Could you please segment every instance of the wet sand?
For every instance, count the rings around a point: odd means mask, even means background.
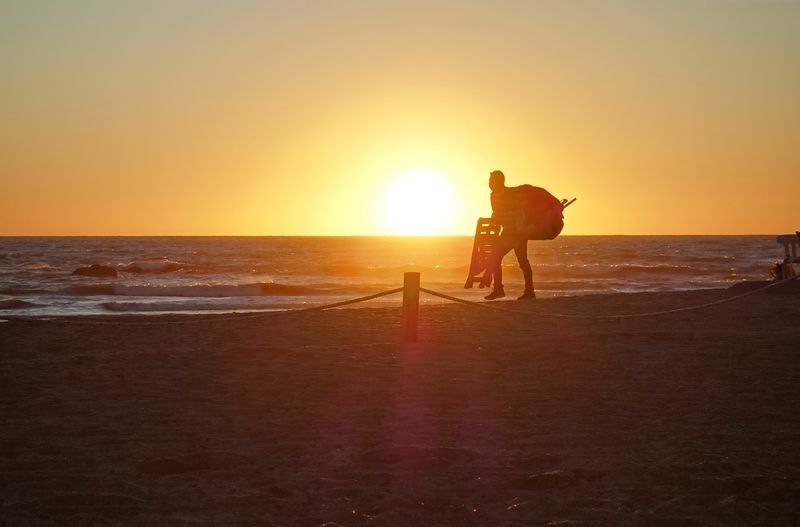
[[[421,308],[420,342],[409,345],[398,342],[399,308],[346,309],[275,318],[173,325],[95,325],[13,320],[0,325],[0,524],[62,524],[445,525],[795,525],[800,520],[800,294],[795,291],[758,294],[716,307],[656,317],[612,320],[558,319],[493,312],[456,304]],[[596,296],[537,301],[535,310],[574,314],[639,313],[700,303],[731,295],[731,291]]]

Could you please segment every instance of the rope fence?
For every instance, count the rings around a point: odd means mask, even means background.
[[[800,279],[796,277],[771,283],[759,288],[721,299],[691,306],[640,313],[597,315],[550,313],[533,310],[514,309],[493,303],[468,300],[420,287],[420,272],[406,272],[404,276],[404,286],[389,290],[338,302],[302,308],[279,311],[266,311],[200,316],[179,320],[128,320],[114,321],[90,319],[50,318],[26,317],[8,317],[15,319],[39,321],[52,321],[81,325],[122,325],[131,326],[192,324],[242,320],[269,317],[278,317],[320,311],[347,306],[403,292],[402,317],[402,331],[404,340],[408,342],[416,342],[419,316],[419,292],[457,303],[500,312],[547,318],[576,319],[629,319],[660,316],[703,309],[736,301]]]

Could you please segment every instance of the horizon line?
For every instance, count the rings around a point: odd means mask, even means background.
[[[213,237],[246,238],[417,238],[474,237],[474,234],[361,234],[354,235],[347,234],[0,234],[0,238],[209,238]],[[570,237],[590,237],[594,236],[621,237],[638,237],[642,236],[677,237],[734,236],[773,236],[782,235],[778,233],[706,233],[676,234],[635,234],[613,233],[611,234],[562,234],[555,238]],[[533,241],[554,241],[552,240],[529,240]],[[789,232],[783,234],[795,234]]]

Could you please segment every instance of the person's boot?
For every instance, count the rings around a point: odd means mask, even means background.
[[[501,298],[505,296],[504,290],[502,286],[495,286],[495,287],[489,295],[485,296],[486,301],[487,300],[493,300],[499,298]]]
[[[532,289],[526,289],[523,294],[519,297],[518,296],[518,300],[524,300],[528,299],[535,300],[536,298],[535,291]]]

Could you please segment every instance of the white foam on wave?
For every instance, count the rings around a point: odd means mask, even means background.
[[[284,302],[267,304],[261,303],[221,302],[205,302],[193,300],[188,301],[142,302],[106,302],[100,304],[106,311],[131,313],[140,312],[176,312],[199,311],[218,311],[229,312],[263,310],[281,310],[296,307],[298,305]]]
[[[20,267],[25,270],[31,270],[35,271],[42,270],[52,270],[57,269],[49,264],[45,262],[30,262],[25,264]]]
[[[150,260],[136,261],[125,264],[118,265],[119,270],[131,273],[166,273],[184,270],[189,266],[185,263],[164,258],[160,260]]]
[[[286,296],[322,295],[330,293],[327,291],[308,287],[270,283],[253,283],[236,285],[224,284],[199,284],[182,286],[166,285],[162,286],[152,285],[93,284],[71,286],[65,289],[65,293],[88,296],[107,295],[112,295],[142,297],[204,297],[208,298],[235,297]]]

